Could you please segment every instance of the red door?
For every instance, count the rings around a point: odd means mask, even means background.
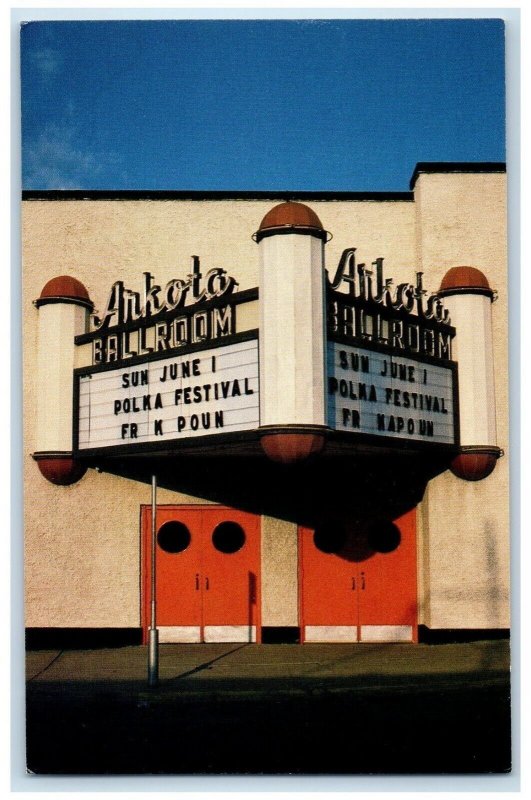
[[[382,522],[368,530],[369,543],[374,549],[373,554],[364,562],[359,562],[359,609],[360,641],[416,641],[417,635],[416,535],[416,512],[411,511],[392,522]]]
[[[156,577],[156,621],[161,642],[243,641],[257,641],[259,637],[259,602],[260,526],[259,517],[231,509],[217,507],[159,506],[157,510]],[[145,638],[150,622],[151,540],[151,507],[145,505],[142,509],[143,563],[142,621]]]
[[[357,564],[349,559],[345,553],[347,543],[341,526],[328,525],[316,530],[299,527],[300,579],[300,587],[302,626],[302,641],[358,641],[358,605],[356,593]]]
[[[338,522],[323,525],[314,530],[306,528],[299,528],[300,573],[299,588],[302,636],[303,641],[332,641],[337,642],[368,641],[417,641],[416,538],[415,510],[395,520],[347,524]]]

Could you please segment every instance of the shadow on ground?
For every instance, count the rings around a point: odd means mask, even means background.
[[[510,692],[506,673],[491,673],[466,681],[450,673],[417,677],[414,684],[398,675],[382,684],[380,675],[367,675],[360,686],[352,678],[242,679],[219,678],[204,684],[197,669],[168,680],[152,691],[141,681],[37,681],[27,686],[27,762],[30,772],[42,774],[218,774],[323,774],[473,774],[510,771]]]

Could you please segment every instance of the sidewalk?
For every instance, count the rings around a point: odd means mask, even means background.
[[[161,645],[160,649],[160,679],[156,688],[147,685],[147,647],[131,647],[85,651],[34,651],[27,654],[27,733],[29,769],[40,774],[270,774],[429,774],[506,772],[510,767],[509,641],[500,640],[447,645],[371,644],[242,645],[238,644]]]
[[[323,688],[327,686],[345,686],[350,691],[376,687],[380,689],[419,686],[423,688],[466,685],[501,685],[507,682],[509,666],[509,642],[504,640],[444,645],[376,644],[335,645],[331,644],[280,645],[234,644],[199,644],[161,645],[159,649],[159,691],[176,690],[182,693],[209,692],[227,690],[233,693],[258,690],[292,691],[298,687]],[[133,646],[113,649],[58,651],[35,651],[27,653],[26,678],[31,684],[68,682],[115,685],[118,691],[120,682],[127,682],[129,692],[132,684],[138,684],[139,691],[147,681],[147,648]]]

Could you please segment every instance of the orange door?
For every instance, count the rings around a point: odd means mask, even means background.
[[[156,577],[156,621],[161,642],[240,641],[256,641],[259,637],[259,582],[258,578],[260,526],[257,516],[219,507],[159,506],[157,510]],[[150,624],[151,538],[151,506],[143,506],[142,511],[143,555],[143,592],[142,609],[144,637]]]
[[[167,507],[158,507],[156,521],[157,530],[156,563],[157,594],[156,599],[156,623],[163,627],[172,627],[177,619],[179,626],[188,628],[190,634],[198,630],[201,624],[202,611],[200,577],[201,571],[201,536],[200,519],[195,511],[188,509],[180,509],[178,513]],[[151,541],[151,507],[142,507],[142,518],[144,537],[144,621],[146,628],[150,621]]]
[[[359,564],[359,609],[360,641],[416,641],[417,633],[416,531],[416,512],[413,510],[393,521],[381,521],[368,528],[368,543],[372,554],[366,561]]]
[[[300,528],[300,596],[302,637],[304,641],[417,641],[416,534],[415,510],[393,521],[389,520],[347,524],[341,523],[323,525],[315,530]]]
[[[316,530],[305,528],[299,528],[299,545],[301,578],[300,582],[301,608],[303,621],[302,641],[357,641],[358,611],[358,602],[356,592],[357,564],[348,557],[348,543],[346,535],[341,525],[328,525]]]
[[[214,508],[203,513],[203,573],[204,577],[203,606],[204,641],[256,641],[258,622],[258,580],[260,527],[259,517],[240,512]]]

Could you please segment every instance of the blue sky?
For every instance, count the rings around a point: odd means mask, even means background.
[[[405,191],[417,161],[504,161],[504,23],[495,19],[427,20],[335,20],[319,20],[35,22],[23,25],[21,43],[23,189]]]

